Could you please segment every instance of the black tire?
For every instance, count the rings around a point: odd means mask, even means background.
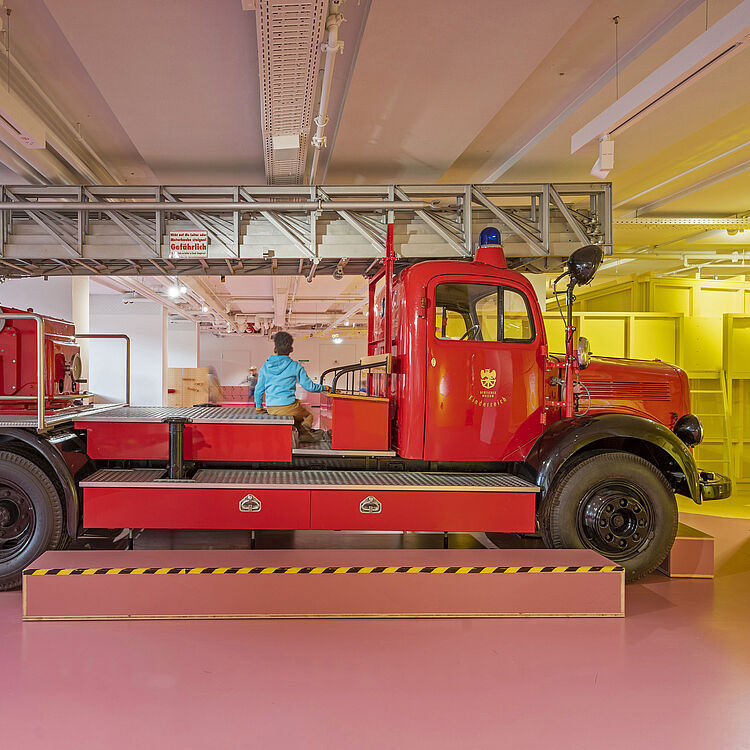
[[[20,586],[22,570],[48,549],[57,548],[67,540],[64,528],[62,505],[58,494],[52,482],[45,472],[30,460],[14,453],[0,451],[0,592]]]
[[[669,553],[677,532],[678,511],[674,493],[662,473],[646,460],[636,455],[620,452],[606,452],[579,460],[561,472],[542,501],[539,513],[540,532],[546,546],[552,548],[591,548],[625,568],[627,582],[638,580],[655,569]]]

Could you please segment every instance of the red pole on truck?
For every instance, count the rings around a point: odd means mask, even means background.
[[[573,339],[576,328],[573,325],[573,316],[572,312],[573,298],[573,283],[571,282],[568,287],[566,295],[567,315],[565,334],[566,336],[566,360],[564,390],[564,403],[565,401],[564,414],[565,418],[570,418],[574,416],[574,381],[577,375],[577,359],[575,355]]]
[[[394,225],[392,222],[387,224],[386,245],[386,255],[384,260],[385,278],[384,330],[384,353],[389,354],[392,348],[392,294],[394,262],[395,258],[394,247]]]

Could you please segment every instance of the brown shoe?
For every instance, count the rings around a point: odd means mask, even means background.
[[[309,429],[303,432],[301,430],[299,437],[299,443],[312,443],[319,442],[325,439],[325,435],[324,431],[312,429]]]

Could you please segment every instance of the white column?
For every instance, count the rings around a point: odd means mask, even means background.
[[[546,274],[523,274],[526,279],[531,283],[534,288],[542,312],[546,312]]]
[[[90,306],[89,302],[90,280],[88,276],[77,276],[72,278],[72,319],[77,333],[90,333]],[[82,378],[88,379],[89,371],[89,362],[90,348],[88,339],[81,339],[79,343],[82,362]]]
[[[159,405],[162,406],[167,405],[168,385],[168,314],[166,308],[162,307],[161,310],[161,361],[160,365],[161,373],[161,399]]]
[[[168,368],[199,368],[200,352],[200,332],[198,324],[187,321],[173,321],[168,323]]]

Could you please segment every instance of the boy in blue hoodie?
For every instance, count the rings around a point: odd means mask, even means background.
[[[274,354],[267,359],[260,370],[254,392],[255,409],[261,411],[264,393],[266,401],[266,410],[269,414],[283,416],[292,416],[300,437],[300,442],[314,442],[318,439],[311,427],[313,416],[295,396],[297,382],[308,392],[330,391],[329,387],[314,383],[309,377],[302,365],[289,356],[293,350],[293,338],[289,333],[281,331],[274,336]]]

